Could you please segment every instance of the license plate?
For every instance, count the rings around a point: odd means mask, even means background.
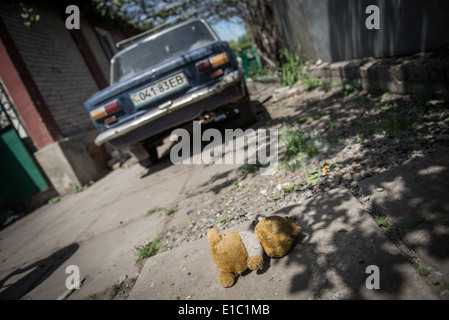
[[[168,77],[138,91],[131,94],[130,95],[131,98],[135,107],[138,108],[160,99],[166,96],[175,92],[183,89],[189,86],[188,80],[183,72],[182,72],[175,75]]]

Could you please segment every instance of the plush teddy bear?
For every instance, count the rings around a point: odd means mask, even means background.
[[[253,233],[249,231],[230,232],[220,235],[216,229],[208,229],[207,233],[210,249],[211,257],[213,261],[219,268],[218,279],[220,284],[226,288],[232,286],[235,281],[235,274],[241,274],[247,269],[256,270],[262,267],[263,261],[263,251],[270,257],[279,258],[285,255],[290,248],[293,241],[293,237],[297,235],[301,228],[297,226],[290,220],[279,216],[272,216],[270,217],[263,217],[257,224]]]
[[[211,258],[215,264],[219,267],[218,280],[221,285],[226,288],[232,286],[235,280],[235,274],[241,274],[247,269],[256,270],[262,266],[263,262],[263,249],[257,237],[254,233],[248,231],[230,232],[220,235],[216,229],[208,229],[207,233],[210,249]]]
[[[263,217],[256,225],[254,231],[268,257],[275,258],[280,258],[286,255],[290,248],[295,236],[300,232],[301,228],[295,224],[292,220],[278,216]]]

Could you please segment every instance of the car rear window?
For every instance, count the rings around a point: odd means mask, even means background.
[[[212,42],[216,41],[215,37],[201,21],[194,21],[187,24],[168,31],[153,35],[127,48],[113,58],[111,72],[111,82],[114,83],[128,79],[134,75],[174,57]]]

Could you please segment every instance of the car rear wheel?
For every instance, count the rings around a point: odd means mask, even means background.
[[[247,126],[252,124],[256,122],[257,120],[256,114],[252,107],[251,102],[249,99],[248,100],[240,104],[238,108],[239,112],[239,118],[238,124],[241,126]]]
[[[256,112],[254,110],[251,104],[250,98],[247,89],[246,84],[245,84],[244,88],[246,95],[245,93],[245,98],[240,102],[238,106],[239,114],[236,125],[239,127],[242,127],[247,126],[256,122],[257,120]]]
[[[149,155],[149,157],[145,159],[139,160],[139,164],[144,167],[147,168],[148,168],[152,165],[158,161],[158,155],[156,146],[145,147]]]

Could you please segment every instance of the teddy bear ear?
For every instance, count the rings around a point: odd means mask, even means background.
[[[213,246],[219,243],[221,239],[221,236],[217,230],[213,228],[207,230],[207,237],[210,245]]]

